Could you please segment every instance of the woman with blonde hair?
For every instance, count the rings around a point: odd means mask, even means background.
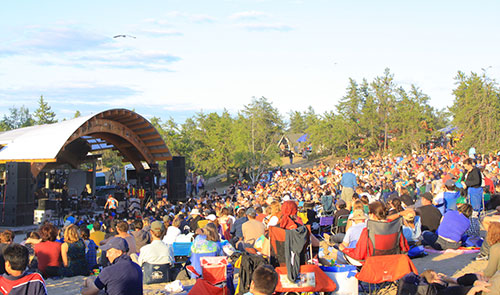
[[[86,259],[85,255],[85,251],[86,247],[84,242],[79,235],[77,226],[71,223],[64,231],[64,242],[61,246],[61,255],[64,268],[62,270],[62,275],[68,277],[81,275],[88,276],[88,268]]]
[[[270,216],[271,216],[267,225],[267,227],[272,226],[278,226],[279,222],[280,224],[281,216],[281,206],[280,202],[276,201],[273,201],[270,206],[271,208],[271,212]]]

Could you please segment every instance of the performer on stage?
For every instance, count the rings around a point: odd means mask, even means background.
[[[114,212],[116,215],[116,210],[118,206],[118,201],[110,194],[108,197],[107,201],[104,207],[105,212],[106,210],[106,208],[108,213]]]

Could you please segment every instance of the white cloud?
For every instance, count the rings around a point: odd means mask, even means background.
[[[141,31],[149,35],[156,36],[182,36],[183,34],[182,32],[172,29],[145,29]]]
[[[176,18],[182,18],[192,22],[199,23],[211,23],[216,21],[217,19],[216,18],[209,15],[203,14],[193,14],[176,11],[171,11],[166,14],[167,17]]]
[[[289,25],[278,23],[248,23],[246,24],[240,24],[237,26],[245,29],[249,31],[272,31],[285,32],[293,30],[295,28]]]
[[[269,17],[271,15],[269,14],[264,12],[256,11],[243,11],[245,12],[240,12],[232,14],[229,18],[231,19],[238,20],[253,20],[265,17]]]

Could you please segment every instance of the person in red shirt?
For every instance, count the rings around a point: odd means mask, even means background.
[[[59,276],[59,269],[61,265],[61,243],[55,241],[57,236],[58,230],[53,224],[47,223],[41,227],[39,231],[42,241],[34,246],[35,254],[37,258],[38,262],[38,268],[42,274],[46,278],[55,276]]]

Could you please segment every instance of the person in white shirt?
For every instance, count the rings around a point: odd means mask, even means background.
[[[144,263],[155,264],[153,265],[174,264],[173,252],[172,247],[163,243],[162,239],[165,232],[165,229],[163,225],[160,221],[154,221],[151,225],[151,235],[152,241],[150,244],[146,245],[141,248],[140,253],[138,260],[138,263],[141,267]]]
[[[181,234],[180,225],[181,227],[182,218],[176,217],[173,221],[171,226],[168,227],[166,234],[163,239],[163,243],[168,244],[166,245],[171,245],[175,242],[176,242],[177,237]]]

